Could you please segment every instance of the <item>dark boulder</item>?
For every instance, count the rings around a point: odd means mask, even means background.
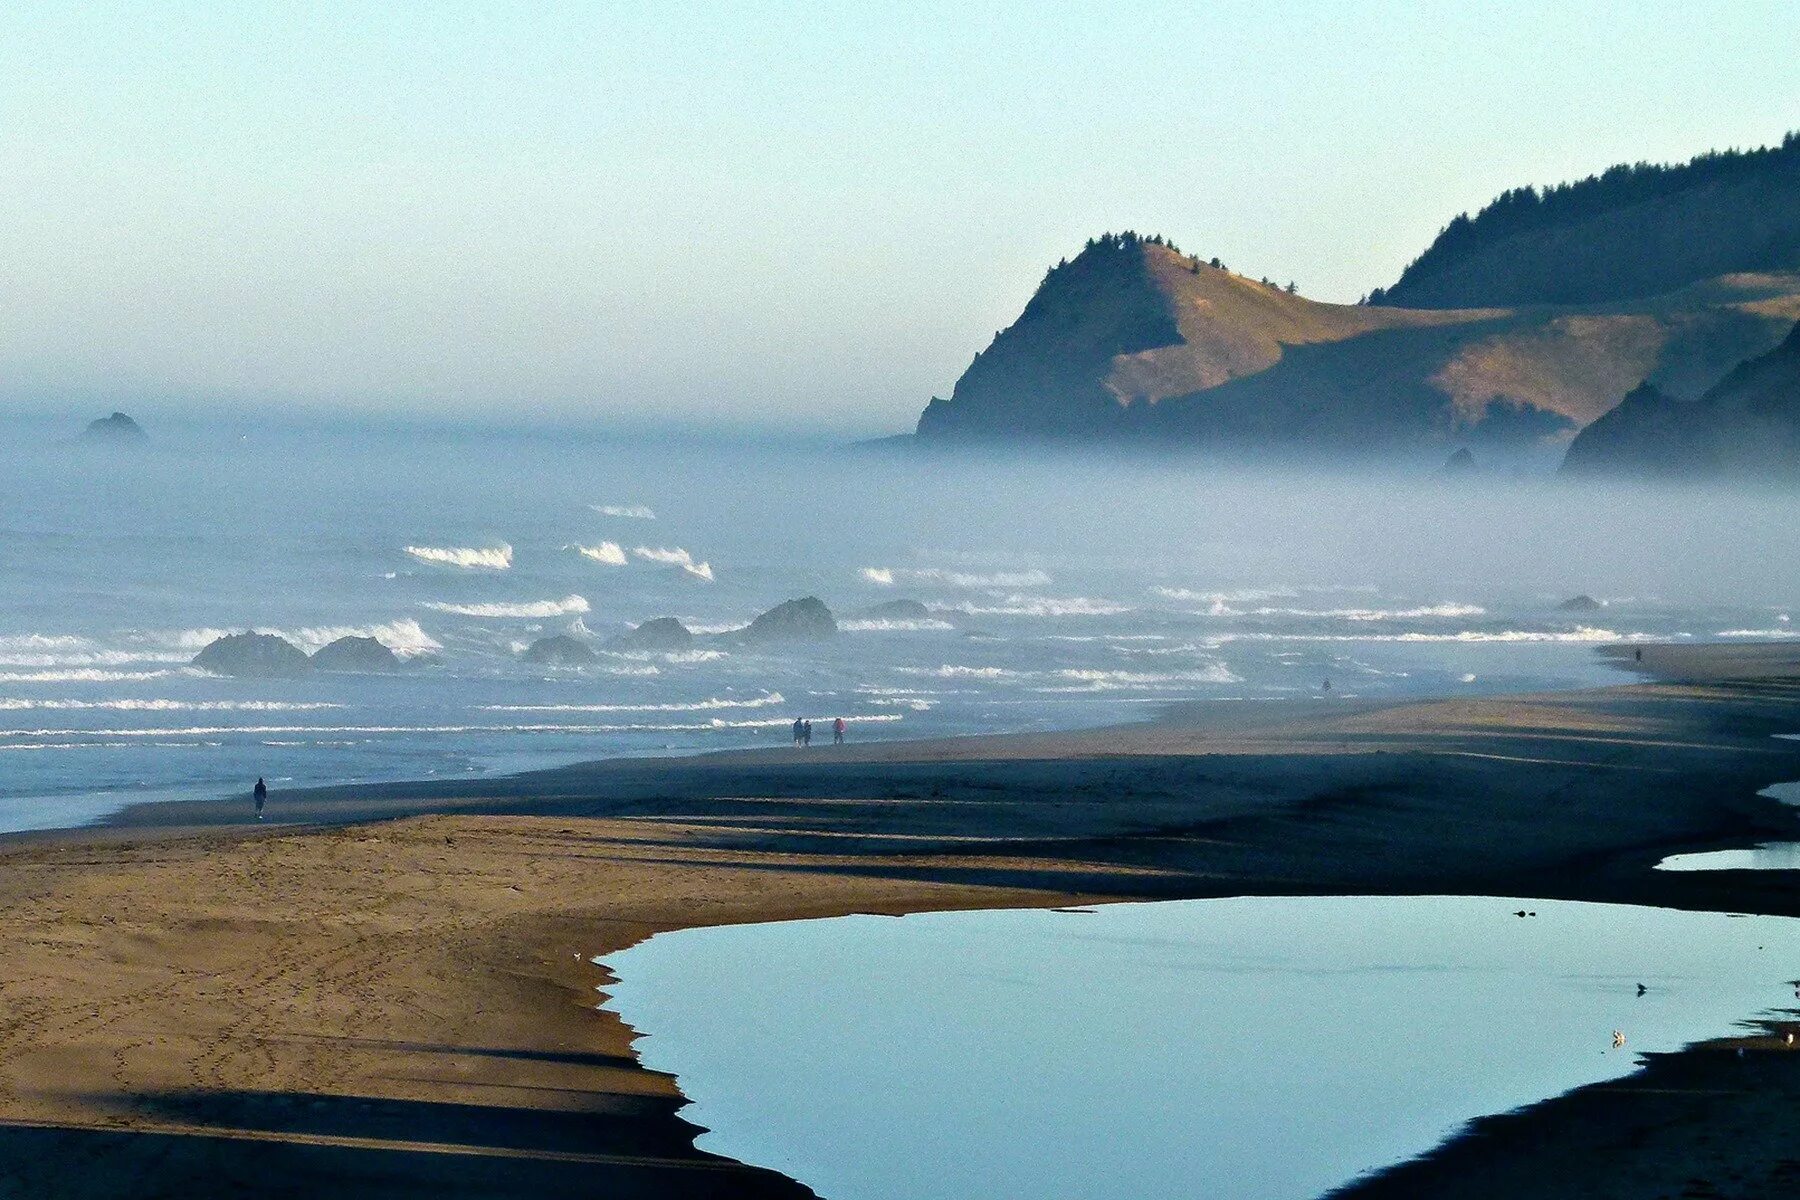
[[[253,678],[282,678],[306,675],[314,665],[298,647],[276,635],[246,632],[222,636],[209,644],[191,661],[194,666],[218,675]]]
[[[829,639],[838,635],[838,627],[830,610],[817,597],[809,597],[787,601],[760,615],[738,635],[745,641],[755,643],[787,641],[813,641]]]
[[[540,665],[571,666],[587,664],[596,661],[597,656],[588,645],[574,637],[566,634],[559,634],[540,638],[532,642],[521,654],[523,661]]]
[[[403,662],[395,653],[373,637],[344,636],[326,645],[312,655],[312,665],[317,670],[343,672],[384,673],[400,670]]]
[[[645,622],[633,629],[610,640],[607,648],[620,651],[667,652],[679,652],[691,648],[693,635],[678,618],[660,617]]]

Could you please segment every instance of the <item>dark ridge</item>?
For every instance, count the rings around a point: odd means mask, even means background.
[[[1369,304],[1430,308],[1595,303],[1656,295],[1723,274],[1800,268],[1800,133],[1790,133],[1778,147],[1708,152],[1682,164],[1624,163],[1583,179],[1546,188],[1520,187],[1503,193],[1472,217],[1465,213],[1454,218],[1390,288],[1371,293]]]

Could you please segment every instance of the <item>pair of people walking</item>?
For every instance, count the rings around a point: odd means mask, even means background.
[[[792,727],[794,745],[802,747],[810,747],[813,733],[811,720],[796,718]],[[834,744],[844,744],[847,725],[845,720],[840,716],[835,719],[832,726]]]

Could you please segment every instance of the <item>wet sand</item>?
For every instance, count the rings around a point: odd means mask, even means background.
[[[511,778],[275,794],[268,826],[248,820],[248,800],[141,807],[100,829],[10,837],[0,856],[0,1195],[422,1195],[803,1196],[797,1184],[695,1151],[673,1081],[636,1065],[627,1028],[593,1007],[604,973],[586,960],[665,928],[834,914],[1249,894],[1442,893],[1540,896],[1800,915],[1800,887],[1743,873],[1660,873],[1649,869],[1664,853],[1740,846],[1800,834],[1800,817],[1756,791],[1800,776],[1800,744],[1771,737],[1800,730],[1800,682],[1757,673],[1736,646],[1729,668],[1700,654],[1661,668],[1705,682],[1661,682],[1578,693],[1407,704],[1187,705],[1154,724],[1079,733],[776,750],[581,766]],[[1421,1162],[1364,1188],[1368,1195],[1473,1195],[1470,1179],[1506,1177],[1467,1148],[1506,1158],[1538,1195],[1675,1195],[1714,1168],[1690,1140],[1640,1136],[1644,1105],[1575,1094],[1508,1119],[1527,1131],[1508,1142],[1484,1128]],[[1755,1086],[1699,1088],[1682,1121],[1725,1129],[1749,1112],[1800,1112],[1800,1059],[1773,1042],[1750,1049]],[[1629,1176],[1602,1158],[1555,1157],[1535,1114],[1583,1102],[1583,1128],[1634,1146]],[[1785,1141],[1772,1135],[1729,1156],[1739,1182],[1784,1179]],[[1711,1195],[1757,1195],[1721,1175]]]

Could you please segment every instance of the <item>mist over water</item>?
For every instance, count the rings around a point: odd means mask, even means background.
[[[1460,694],[1617,681],[1592,647],[1619,639],[1789,637],[1797,535],[1792,501],[1776,495],[1580,491],[1541,481],[1474,481],[1192,463],[909,456],[832,447],[435,429],[156,427],[143,450],[83,451],[38,425],[7,430],[0,467],[0,827],[85,821],[131,800],[232,793],[263,774],[276,786],[496,771],[621,754],[672,753],[780,742],[792,717],[847,717],[854,739],[1072,727],[1147,716],[1158,703],[1186,699],[1271,701],[1331,696]],[[846,633],[831,643],[757,650],[705,635],[683,654],[609,653],[580,670],[522,664],[517,651],[548,632],[603,639],[651,617],[678,616],[701,635],[736,629],[781,600],[812,594],[831,605]],[[187,661],[222,631],[277,631],[308,650],[354,632],[429,664],[394,676],[322,675],[291,681],[228,680],[192,671]],[[923,601],[928,617],[859,613],[896,598]],[[1580,592],[1606,601],[1598,612],[1558,612],[1557,603]]]

